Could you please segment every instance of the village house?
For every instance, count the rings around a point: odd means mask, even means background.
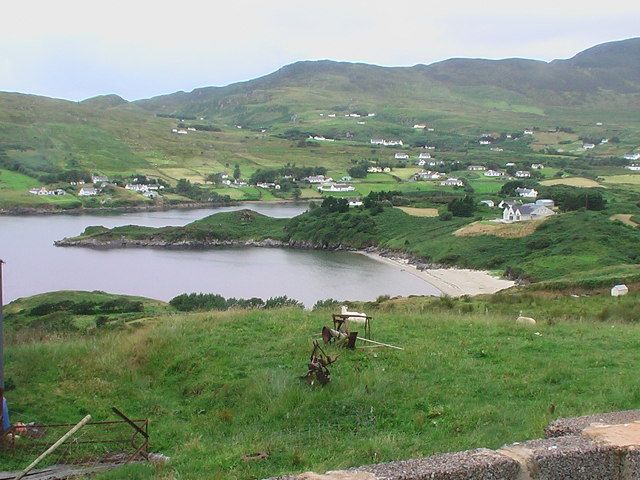
[[[373,145],[383,145],[384,143],[384,139],[380,139],[374,138],[375,139],[371,139],[370,142]]]
[[[531,175],[532,174],[528,171],[517,171],[516,170],[515,175],[517,178],[529,178]]]
[[[427,126],[424,124],[416,124],[412,127],[415,129],[425,129]]]
[[[472,171],[486,171],[486,167],[481,165],[471,165],[467,167],[467,170]]]
[[[431,180],[438,180],[442,178],[443,174],[428,170],[430,171],[425,171],[417,172],[414,176],[415,179],[418,180],[426,181]]]
[[[499,177],[503,176],[503,173],[499,171],[495,170],[487,170],[484,174],[484,176],[489,177]]]
[[[336,114],[334,113],[330,114],[328,114],[328,117],[333,118],[337,117],[336,116]]]
[[[587,150],[596,148],[595,147],[595,144],[590,143],[587,143],[583,144],[583,149]]]
[[[632,171],[640,171],[640,164],[632,164],[625,167],[625,168]]]
[[[157,191],[153,190],[151,190],[144,192],[142,195],[146,197],[147,198],[154,199],[160,196],[160,195]]]
[[[312,184],[320,184],[330,182],[334,180],[330,177],[326,177],[323,175],[318,175],[314,176],[309,176],[303,179]]]
[[[535,164],[531,164],[531,169],[537,170],[544,169],[544,165],[543,164],[533,163]]]
[[[358,121],[357,124],[360,125],[364,125],[367,123],[364,121]]]
[[[396,153],[394,158],[398,160],[407,160],[409,157],[409,155],[405,153]]]
[[[391,172],[391,168],[389,167],[384,167],[383,169],[383,173],[389,173]]]
[[[188,133],[186,129],[182,129],[174,128],[172,129],[172,133],[182,135],[187,135]]]
[[[429,150],[434,150],[437,148],[434,146],[426,145],[425,144],[424,149]]]
[[[78,196],[95,196],[99,193],[97,189],[92,187],[83,187],[78,191]]]
[[[256,187],[266,189],[271,189],[276,188],[276,184],[272,182],[258,182],[257,184],[256,182]]]
[[[491,141],[490,140],[482,139],[484,140],[480,140],[479,143],[481,145],[490,145],[491,143]]]
[[[505,208],[509,206],[516,207],[516,206],[520,206],[522,205],[522,201],[518,200],[503,200],[498,204],[498,208],[504,209]]]
[[[531,203],[518,206],[510,205],[504,208],[502,220],[507,223],[541,219],[555,214],[554,211],[544,206]]]
[[[371,166],[367,168],[367,172],[370,173],[382,173],[383,171],[382,167],[375,166]]]
[[[355,187],[351,185],[342,183],[328,183],[321,186],[317,189],[322,192],[346,192],[355,191]]]
[[[92,183],[96,184],[97,183],[108,183],[109,181],[108,177],[103,175],[92,175]]]
[[[350,200],[348,203],[349,207],[358,207],[363,205],[363,203],[361,200],[357,199],[355,200]]]
[[[316,135],[314,136],[310,136],[306,139],[308,140],[323,141],[332,142],[336,141],[334,139],[323,137],[325,136]]]
[[[460,180],[456,178],[450,178],[448,179],[440,182],[441,187],[442,186],[447,186],[460,187],[464,186],[464,183]]]
[[[383,143],[384,146],[403,146],[403,141],[401,140],[384,140]]]
[[[135,183],[137,184],[127,184],[125,185],[125,189],[134,191],[139,193],[143,193],[149,191],[149,186],[145,184],[141,184]]]
[[[505,150],[502,148],[498,147],[494,147],[490,149],[491,151],[496,152],[502,152]]]
[[[29,193],[33,195],[43,196],[44,195],[50,195],[49,190],[48,190],[44,187],[40,187],[42,188],[33,188],[29,190]]]
[[[348,183],[352,181],[352,177],[348,175],[341,177],[340,182],[344,183]]]
[[[415,162],[415,164],[418,166],[425,166],[427,162],[423,159],[420,159]]]
[[[638,160],[640,160],[640,153],[628,153],[624,155],[624,159],[633,161]]]
[[[423,152],[419,154],[418,159],[431,159],[431,154],[426,152]]]
[[[515,166],[517,165],[513,162],[508,162],[504,165],[507,167],[510,167]]]
[[[532,135],[534,134],[533,130],[529,129],[527,129],[523,131],[523,134],[526,135]]]
[[[534,189],[524,188],[516,188],[515,191],[520,197],[529,198],[535,198],[538,196],[538,192]]]
[[[607,138],[605,138],[600,141],[600,145],[606,144],[609,143],[609,139]]]
[[[368,115],[366,116],[371,117],[375,117],[376,115],[376,113],[368,113]]]
[[[196,128],[192,127],[188,127],[187,130],[189,131],[193,131],[193,132],[197,131]]]

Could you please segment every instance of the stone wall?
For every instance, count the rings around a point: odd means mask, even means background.
[[[625,480],[640,479],[640,410],[627,411],[558,420],[548,425],[545,431],[545,438],[507,445],[497,450],[479,449],[402,461],[365,466],[347,470],[328,472],[322,475],[309,472],[292,476],[280,477],[280,480],[574,480]]]

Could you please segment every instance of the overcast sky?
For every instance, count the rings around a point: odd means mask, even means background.
[[[546,60],[568,57],[598,43],[640,36],[640,2],[631,0],[585,1],[566,4],[560,0],[507,1],[497,0],[451,0],[436,3],[424,0],[327,0],[312,2],[301,0],[196,0],[169,3],[158,0],[101,1],[87,0],[5,1],[0,9],[0,90],[24,92],[76,100],[107,93],[116,93],[129,100],[211,85],[224,85],[261,76],[297,60],[329,59],[362,62],[391,66],[430,63],[452,57],[476,57],[491,58],[522,57]]]

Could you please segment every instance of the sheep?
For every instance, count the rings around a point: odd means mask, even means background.
[[[534,325],[536,324],[536,320],[530,317],[526,317],[522,316],[522,310],[521,310],[519,315],[516,320],[517,325],[518,324],[527,325]]]
[[[341,308],[341,315],[350,315],[344,320],[348,323],[366,324],[366,320],[367,315],[364,313],[348,311],[348,307],[344,305]]]

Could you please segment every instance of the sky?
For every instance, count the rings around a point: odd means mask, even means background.
[[[596,44],[640,36],[640,1],[630,0],[564,2],[557,0],[512,1],[494,0],[449,0],[445,2],[422,0],[325,0],[318,2],[299,0],[193,0],[186,2],[168,2],[161,0],[98,1],[94,0],[22,0],[5,2],[0,11],[0,91],[14,91],[77,100],[101,94],[115,93],[132,100],[210,85],[225,85],[262,76],[294,61],[325,59],[360,62],[389,66],[406,66],[431,63],[453,57],[505,58],[519,57],[547,60],[569,57]]]

